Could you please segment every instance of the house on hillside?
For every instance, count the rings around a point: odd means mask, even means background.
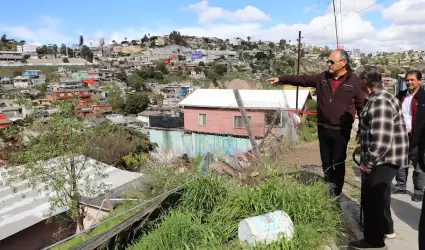
[[[192,132],[246,137],[248,135],[232,89],[198,89],[178,104],[184,108],[184,128],[185,132]],[[253,135],[256,138],[263,138],[269,126],[274,126],[272,131],[275,135],[283,133],[284,117],[285,110],[295,110],[296,106],[296,90],[241,90],[239,91],[250,121]],[[300,90],[298,98],[298,110],[303,110],[307,101],[311,96],[309,90]],[[299,123],[299,118],[296,114],[291,114],[292,118]],[[272,123],[276,115],[278,117],[273,125]]]
[[[12,126],[12,121],[8,119],[6,115],[2,113],[0,113],[0,129],[1,129]]]
[[[54,195],[45,189],[43,183],[34,188],[27,187],[27,180],[16,180],[19,185],[17,188],[11,187],[1,187],[0,192],[0,218],[2,218],[0,225],[0,249],[17,250],[37,250],[48,246],[60,240],[76,233],[76,223],[69,219],[66,213],[69,210],[65,207],[58,207],[52,212],[51,217],[48,218],[44,215],[49,213],[50,206],[49,199]],[[80,156],[74,158],[78,170],[80,165],[85,164],[84,170],[78,184],[83,192],[81,201],[87,214],[84,223],[86,229],[93,224],[98,222],[101,217],[108,214],[112,209],[118,205],[118,199],[124,198],[124,193],[142,183],[143,174],[125,171],[84,156]],[[87,178],[95,185],[98,180],[96,175],[99,171],[107,174],[106,178],[98,179],[103,183],[107,185],[107,195],[90,194],[89,188],[84,188],[84,185],[91,185],[86,182]],[[49,167],[55,169],[59,169],[56,164],[61,164],[63,158],[60,157],[46,161],[45,167]],[[5,168],[0,168],[0,176],[6,174]],[[23,166],[17,166],[14,168],[23,168]]]
[[[39,78],[41,74],[41,71],[39,70],[26,70],[23,75],[31,78]]]
[[[60,90],[56,90],[52,92],[48,95],[48,100],[52,101],[59,100],[66,100],[75,98],[79,98],[81,100],[90,102],[91,101],[92,93],[93,91],[89,89],[64,89]]]
[[[13,86],[16,88],[25,88],[29,87],[33,85],[33,79],[27,76],[15,76],[17,77],[13,78]]]

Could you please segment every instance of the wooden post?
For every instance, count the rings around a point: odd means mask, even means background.
[[[110,212],[111,212],[113,211],[113,207],[111,202],[110,200],[110,196],[109,192],[105,194],[105,199]]]
[[[242,117],[245,127],[247,130],[248,136],[250,140],[251,143],[254,156],[259,160],[260,160],[260,152],[257,146],[257,143],[255,139],[252,134],[251,125],[249,121],[248,120],[246,112],[238,89],[233,89],[234,95],[241,113]]]
[[[301,31],[299,31],[298,44],[298,50],[297,67],[297,75],[301,74],[300,73],[300,67],[301,51]],[[299,88],[297,85],[296,90],[296,110],[298,110],[298,98],[299,92]]]

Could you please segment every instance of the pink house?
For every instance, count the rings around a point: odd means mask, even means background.
[[[178,104],[184,108],[184,130],[188,132],[193,132],[215,134],[239,136],[247,136],[247,131],[245,127],[237,104],[232,89],[198,89]],[[268,128],[271,124],[276,111],[278,116],[272,131],[275,135],[279,135],[283,133],[283,124],[285,110],[295,109],[296,94],[295,90],[241,90],[239,91],[250,121],[253,135],[257,138],[263,138]],[[311,96],[309,90],[299,90],[299,109],[303,110],[306,102]],[[299,117],[290,113],[290,118],[298,121]]]

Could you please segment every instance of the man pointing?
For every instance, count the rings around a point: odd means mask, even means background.
[[[333,191],[336,196],[340,196],[344,184],[346,152],[356,111],[359,115],[363,108],[366,95],[362,90],[362,84],[359,78],[354,74],[349,66],[349,55],[343,50],[338,49],[332,52],[327,60],[328,70],[324,72],[314,75],[289,75],[278,77],[274,77],[267,80],[274,85],[281,85],[286,84],[303,87],[313,87],[317,89],[317,102],[318,132],[322,165],[324,173],[325,181],[331,183],[334,187]]]

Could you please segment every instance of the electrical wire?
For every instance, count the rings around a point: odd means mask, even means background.
[[[343,20],[355,14],[357,14],[366,11],[366,10],[371,8],[387,0],[380,0],[375,3],[364,8],[346,15],[342,17],[342,21]],[[308,33],[304,34],[303,33],[303,37],[307,36],[308,35],[314,33],[312,32],[317,32],[317,30],[315,30]],[[323,28],[327,27],[334,24],[335,23],[331,22],[323,26]]]
[[[342,11],[342,2],[343,1],[339,0],[340,16],[340,28],[341,42],[342,46],[344,44],[343,31],[343,26]]]
[[[335,0],[332,0],[333,7],[333,11],[335,23],[335,34],[336,36],[337,48],[339,45],[338,31],[338,27],[337,18],[335,4]]]

